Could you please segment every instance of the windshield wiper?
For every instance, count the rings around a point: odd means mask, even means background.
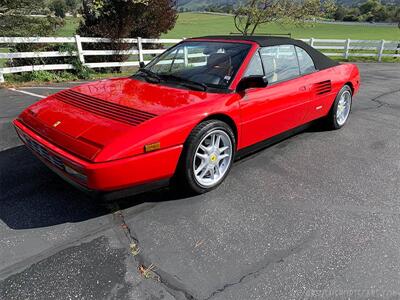
[[[172,80],[183,85],[188,86],[201,91],[206,91],[208,88],[209,87],[205,84],[187,79],[182,77],[171,74],[163,74],[160,76],[164,79],[168,80]]]
[[[147,78],[149,77],[154,79],[159,83],[161,81],[161,77],[157,74],[156,73],[144,68],[140,68],[138,71],[143,73],[147,75],[148,77],[145,77]]]

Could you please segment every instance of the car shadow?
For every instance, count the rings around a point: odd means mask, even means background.
[[[68,184],[49,169],[41,162],[23,145],[0,152],[0,219],[9,227],[16,230],[52,226],[68,222],[79,222],[105,215],[111,212],[109,203],[105,203],[90,197]],[[169,191],[155,191],[148,193],[115,201],[121,209],[147,202],[159,202],[179,199],[179,195]]]
[[[49,169],[41,162],[24,146],[20,146],[0,152],[0,219],[8,226],[13,229],[26,229],[51,226],[69,222],[73,223],[87,220],[111,213],[117,203],[119,209],[124,209],[147,202],[161,202],[184,199],[189,196],[172,189],[164,189],[133,196],[107,203],[91,198],[84,193],[71,186]],[[241,158],[235,165],[256,157],[270,146],[260,149]],[[302,132],[312,132],[327,131],[324,127],[317,124],[310,127]],[[286,147],[289,137],[277,143],[279,147]]]
[[[314,121],[310,124],[310,126],[303,132],[323,132],[332,131],[332,129],[327,123],[324,119],[318,119]]]

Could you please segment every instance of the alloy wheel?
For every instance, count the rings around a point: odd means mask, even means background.
[[[352,97],[350,92],[346,90],[347,91],[344,91],[340,97],[337,107],[336,118],[336,120],[339,126],[343,126],[346,121],[349,115],[351,109],[351,105]]]
[[[193,160],[193,167],[194,177],[198,184],[204,187],[211,187],[217,184],[221,181],[228,170],[232,159],[232,154],[233,152],[231,139],[225,131],[221,130],[214,130],[209,133],[202,139],[197,148]]]

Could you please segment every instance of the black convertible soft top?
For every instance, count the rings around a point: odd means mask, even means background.
[[[325,69],[339,65],[339,63],[329,58],[303,41],[290,38],[286,37],[268,36],[246,36],[224,35],[217,35],[215,36],[209,36],[199,37],[191,39],[192,40],[198,39],[235,40],[240,40],[256,42],[262,47],[282,45],[294,45],[303,48],[310,55],[314,62],[316,69],[321,70]]]

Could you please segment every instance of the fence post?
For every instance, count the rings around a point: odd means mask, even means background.
[[[310,38],[310,46],[313,47],[314,47],[314,38]]]
[[[3,73],[0,72],[0,83],[4,83],[5,81],[3,74]]]
[[[85,63],[85,61],[83,51],[81,40],[81,39],[80,35],[75,35],[76,48],[77,48],[79,61],[83,64]]]
[[[345,41],[344,52],[345,50],[344,54],[344,58],[347,59],[348,59],[349,55],[350,45],[351,40],[349,39],[348,39]]]
[[[383,52],[384,50],[385,40],[381,40],[381,42],[378,49],[378,62],[381,62],[382,60]]]
[[[184,50],[184,65],[187,66],[188,66],[188,60],[189,62],[188,57],[188,49],[185,45]]]
[[[137,45],[139,58],[139,62],[143,62],[144,61],[143,54],[142,38],[141,37],[137,37]]]

